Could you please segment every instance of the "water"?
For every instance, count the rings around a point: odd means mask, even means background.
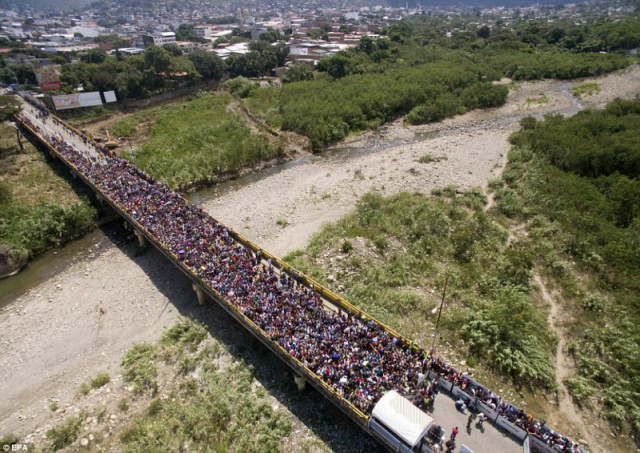
[[[5,307],[28,291],[68,268],[75,263],[100,253],[113,243],[113,235],[118,228],[117,225],[108,225],[94,231],[79,239],[69,242],[62,247],[50,250],[32,260],[16,275],[0,280],[0,309]]]

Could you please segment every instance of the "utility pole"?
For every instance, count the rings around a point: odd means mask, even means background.
[[[436,343],[438,335],[438,330],[443,308],[445,302],[445,298],[449,279],[449,275],[447,275],[445,281],[444,287],[440,304],[439,309],[438,315],[435,327],[430,350],[429,355],[431,357],[435,355],[436,351]]]

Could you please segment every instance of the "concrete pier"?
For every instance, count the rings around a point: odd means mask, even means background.
[[[295,382],[297,386],[299,391],[301,391],[305,390],[306,386],[306,381],[304,377],[294,373],[294,382]]]

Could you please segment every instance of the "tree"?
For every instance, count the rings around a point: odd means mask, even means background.
[[[477,37],[483,39],[487,39],[491,36],[491,30],[486,24],[478,29],[476,33]]]
[[[87,63],[94,63],[98,64],[102,63],[106,60],[107,56],[106,52],[99,48],[95,48],[88,51],[85,55],[81,56],[81,60]]]
[[[293,66],[286,72],[282,78],[283,82],[287,83],[306,80],[311,80],[314,78],[313,73],[307,65],[303,64],[299,64]]]
[[[0,96],[0,121],[5,121],[11,118],[12,116],[20,111],[21,105],[17,99],[13,96]]]
[[[141,97],[144,93],[143,80],[143,76],[141,72],[131,67],[131,70],[119,73],[115,81],[116,90],[120,99],[133,98]]]
[[[176,32],[176,40],[181,41],[190,41],[204,43],[206,41],[196,33],[192,25],[184,23],[186,24],[180,24]]]
[[[217,54],[211,52],[207,52],[203,50],[197,50],[188,55],[188,57],[193,63],[197,72],[201,75],[204,80],[220,80],[224,73],[224,63]]]
[[[144,59],[147,66],[153,68],[157,73],[161,72],[165,72],[170,70],[171,62],[171,54],[167,51],[161,47],[151,45],[147,48],[144,53]]]
[[[376,45],[372,38],[368,36],[362,36],[359,43],[357,47],[358,50],[367,54],[367,55],[371,55],[376,49]]]
[[[181,48],[176,44],[171,43],[163,46],[164,49],[169,52],[172,56],[177,57],[182,56],[183,52]]]

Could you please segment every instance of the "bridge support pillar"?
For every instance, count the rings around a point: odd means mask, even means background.
[[[140,230],[134,229],[134,233],[137,239],[138,239],[138,243],[140,247],[144,247],[148,244],[147,243],[145,236],[139,231]]]
[[[192,287],[195,292],[197,296],[198,302],[199,305],[203,305],[207,302],[208,298],[206,293],[202,290],[202,288],[195,283],[194,284],[193,282]]]
[[[305,390],[306,386],[306,381],[304,377],[294,373],[294,382],[295,382],[297,386],[299,391],[301,391]]]

